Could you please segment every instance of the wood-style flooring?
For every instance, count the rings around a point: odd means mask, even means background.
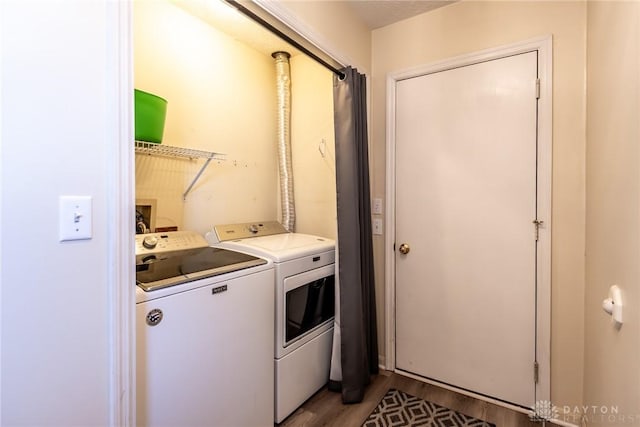
[[[394,373],[383,371],[378,375],[373,377],[372,382],[367,388],[363,402],[356,404],[343,405],[340,393],[332,392],[324,388],[313,396],[278,426],[285,427],[359,427],[377,405],[388,389],[394,388],[431,402],[492,423],[499,427],[541,426],[541,424],[530,421],[527,414],[508,409],[488,402],[457,393]]]

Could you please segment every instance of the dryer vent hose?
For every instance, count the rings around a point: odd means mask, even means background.
[[[279,179],[280,187],[282,224],[285,229],[290,232],[295,232],[295,221],[296,217],[295,213],[294,190],[290,131],[291,105],[291,95],[290,66],[289,62],[290,54],[286,52],[275,52],[271,55],[275,60],[277,84],[277,126],[279,173]]]

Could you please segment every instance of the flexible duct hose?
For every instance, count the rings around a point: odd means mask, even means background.
[[[286,52],[275,52],[271,55],[275,60],[276,70],[278,107],[277,124],[279,173],[281,200],[281,211],[282,217],[281,222],[283,226],[287,231],[292,232],[295,230],[295,213],[294,188],[292,166],[291,143],[290,136],[291,98],[290,67],[289,62],[290,54]]]

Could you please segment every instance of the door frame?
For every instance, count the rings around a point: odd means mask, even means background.
[[[135,333],[135,229],[133,221],[135,208],[135,166],[133,148],[134,131],[133,80],[133,23],[132,2],[106,2],[105,12],[106,28],[106,52],[110,78],[107,82],[107,116],[111,126],[105,140],[110,142],[107,149],[108,188],[107,203],[108,250],[107,255],[108,270],[109,362],[109,405],[108,418],[109,425],[126,427],[135,425],[136,415],[135,362],[136,358]]]
[[[538,51],[538,72],[540,83],[540,89],[538,103],[538,174],[537,178],[538,220],[545,221],[540,229],[537,251],[536,326],[536,359],[539,365],[539,380],[536,388],[535,401],[550,400],[551,297],[551,219],[552,161],[552,36],[548,35],[516,43],[471,53],[391,73],[387,76],[386,121],[386,147],[385,188],[387,200],[385,211],[385,226],[387,231],[385,241],[385,369],[396,371],[395,351],[396,347],[395,278],[395,206],[396,202],[395,185],[396,172],[395,159],[395,144],[396,86],[397,82],[407,79],[533,51]],[[493,400],[486,397],[465,391],[465,393],[484,400]]]

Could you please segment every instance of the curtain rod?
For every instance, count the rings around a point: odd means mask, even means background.
[[[249,18],[291,45],[305,54],[337,75],[341,80],[345,78],[345,74],[338,68],[327,61],[281,30],[236,0],[223,0],[228,4],[244,15]],[[333,62],[339,66],[342,66],[337,61],[333,60]]]

